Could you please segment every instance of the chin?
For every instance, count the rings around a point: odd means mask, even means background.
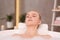
[[[31,23],[26,24],[29,26],[34,25]]]

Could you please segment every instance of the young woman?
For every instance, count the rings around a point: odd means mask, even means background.
[[[8,33],[6,36],[0,37],[0,40],[54,40],[50,38],[52,37],[51,36],[47,34],[48,35],[44,35],[38,34],[37,29],[38,29],[40,24],[41,24],[41,18],[40,13],[39,13],[35,11],[29,11],[29,13],[28,11],[26,15],[25,22],[27,27],[27,31],[23,34],[14,34],[16,33],[12,34],[8,35]],[[58,40],[58,39],[57,38],[57,40]]]
[[[41,25],[41,18],[40,13],[39,13],[35,11],[29,11],[29,13],[28,11],[26,15],[25,22],[27,27],[27,31],[23,34],[19,34],[21,35],[17,34],[14,36],[18,36],[22,37],[22,38],[27,40],[28,39],[33,40],[31,39],[36,40],[42,40],[40,39],[45,40],[46,40],[51,38],[52,37],[47,34],[48,35],[41,35],[37,33],[37,28],[38,30],[40,23]]]

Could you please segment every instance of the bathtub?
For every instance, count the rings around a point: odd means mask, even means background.
[[[10,37],[8,36],[16,33],[19,34],[18,30],[7,30],[3,31],[0,31],[0,40],[5,39],[3,38],[7,36]],[[48,34],[53,37],[55,38],[60,38],[60,33],[58,32],[56,32],[48,31]],[[57,39],[57,40],[58,40],[59,39]]]

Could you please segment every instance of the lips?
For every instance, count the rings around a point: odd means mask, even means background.
[[[27,21],[31,21],[33,20],[29,20]]]

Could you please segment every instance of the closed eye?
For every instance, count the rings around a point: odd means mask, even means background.
[[[26,18],[29,18],[29,15],[27,15]]]
[[[33,15],[33,17],[36,17],[36,15]]]

